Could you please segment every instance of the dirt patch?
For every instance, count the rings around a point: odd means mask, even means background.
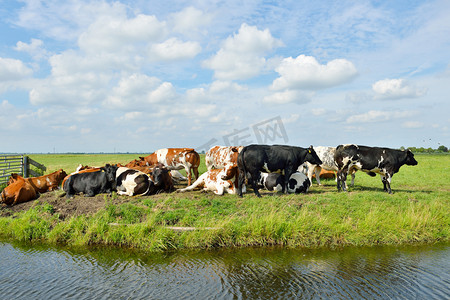
[[[12,206],[0,205],[0,217],[6,217],[11,216],[18,212],[26,211],[35,206],[47,204],[51,205],[55,213],[59,214],[61,220],[74,216],[84,215],[88,216],[93,215],[105,207],[106,203],[117,205],[134,201],[136,197],[123,196],[115,195],[112,197],[106,194],[99,194],[93,197],[86,197],[82,195],[76,195],[70,199],[65,197],[65,193],[61,190],[50,192],[40,194],[38,198],[34,200]],[[168,195],[167,192],[150,196],[139,196],[139,199],[150,199],[157,200]],[[192,192],[190,193],[183,193],[184,196],[194,196],[201,192]],[[176,189],[185,187],[185,184],[175,185]]]

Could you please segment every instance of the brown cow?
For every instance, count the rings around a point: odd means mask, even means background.
[[[9,181],[8,186],[4,188],[1,194],[1,202],[7,205],[13,205],[29,201],[35,199],[37,195],[35,188],[26,180],[22,176],[13,173]]]
[[[58,189],[59,186],[62,181],[67,175],[63,169],[59,169],[59,170],[54,172],[50,174],[37,177],[31,177],[23,179],[32,185],[36,192],[42,193]],[[8,180],[8,185],[14,182],[19,177],[24,178],[14,173],[15,176],[11,176],[9,182]]]
[[[175,169],[179,170],[184,168],[188,177],[188,185],[191,185],[192,177],[191,170],[192,170],[197,180],[199,176],[198,172],[198,168],[200,164],[200,156],[194,149],[190,148],[166,148],[164,149],[160,149],[149,155],[143,158],[150,166],[159,163],[169,167],[175,167]]]
[[[214,146],[208,150],[205,156],[205,163],[208,170],[215,168],[217,169],[222,168],[229,164],[237,164],[237,158],[239,153],[243,148],[243,146]]]

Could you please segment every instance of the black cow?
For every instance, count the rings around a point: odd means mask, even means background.
[[[115,177],[118,166],[106,164],[105,167],[100,167],[101,171],[83,173],[79,173],[71,175],[66,181],[63,188],[66,193],[66,197],[69,198],[78,193],[82,193],[86,196],[92,197],[100,193],[110,193],[114,190],[116,186],[115,181]]]
[[[389,194],[392,194],[390,183],[393,175],[398,172],[401,166],[405,164],[413,166],[418,164],[414,157],[413,153],[409,149],[404,151],[387,148],[371,147],[356,145],[339,145],[336,149],[335,156],[335,160],[338,166],[337,179],[337,188],[346,191],[346,180],[348,172],[352,171],[356,169],[361,170],[367,173],[371,176],[376,176],[376,174],[380,174],[384,188]]]
[[[238,195],[242,198],[242,186],[246,177],[253,188],[256,196],[261,197],[260,193],[258,191],[258,181],[260,176],[260,172],[279,173],[284,173],[285,176],[282,188],[282,192],[287,193],[287,189],[290,177],[298,168],[302,164],[306,161],[311,162],[309,163],[320,165],[322,162],[314,151],[313,146],[310,146],[308,149],[299,147],[283,145],[275,145],[271,146],[267,145],[250,145],[243,148],[238,157],[239,178],[238,183]]]

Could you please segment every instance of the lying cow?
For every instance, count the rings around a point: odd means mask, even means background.
[[[214,168],[218,169],[223,168],[227,165],[237,164],[237,158],[239,153],[243,148],[243,146],[235,147],[237,146],[214,146],[207,151],[205,157],[205,163],[208,171]]]
[[[243,148],[238,157],[239,178],[238,183],[238,195],[242,198],[242,187],[246,178],[247,178],[253,189],[256,196],[261,197],[260,193],[258,191],[257,181],[259,177],[260,172],[267,172],[271,173],[275,172],[284,173],[285,176],[282,188],[282,192],[287,192],[289,178],[298,169],[300,165],[307,161],[313,164],[323,164],[315,152],[311,145],[308,149],[299,147],[283,145],[275,145],[271,146],[267,145],[250,145]]]
[[[258,181],[258,186],[267,190],[272,191],[281,192],[283,189],[283,185],[285,181],[285,176],[281,174],[277,173],[268,173],[262,172]],[[296,172],[291,175],[288,185],[287,189],[288,193],[307,193],[311,184],[311,183],[307,176],[303,173],[299,172]]]
[[[414,157],[413,153],[409,149],[404,151],[387,148],[371,147],[356,145],[340,145],[336,148],[335,159],[338,166],[337,181],[337,188],[346,191],[346,182],[347,174],[355,169],[361,170],[367,173],[371,176],[380,175],[383,183],[384,190],[390,194],[392,193],[390,184],[393,175],[398,172],[401,166],[405,164],[413,166],[418,164]]]
[[[26,179],[19,175],[14,172],[11,176],[8,186],[3,189],[1,195],[1,202],[7,205],[14,205],[32,200],[37,197],[37,193],[35,189]]]
[[[133,169],[125,167],[119,167],[116,172],[116,190],[119,195],[126,195],[130,196],[139,195],[145,195],[149,193],[151,186],[155,184],[151,179],[149,175],[138,170]]]
[[[67,175],[63,169],[59,169],[59,170],[54,172],[50,174],[37,177],[24,178],[24,180],[31,184],[37,193],[42,193],[58,189],[58,188],[62,181]],[[8,182],[8,185],[14,182],[18,177],[14,176],[11,176]],[[20,175],[14,174],[18,176]]]
[[[73,197],[75,194],[82,193],[90,197],[94,196],[101,193],[111,193],[115,188],[117,166],[108,164],[104,166],[106,167],[101,167],[99,171],[81,173],[77,173],[70,176],[65,182],[63,188],[66,193],[67,198]]]
[[[199,177],[198,168],[200,164],[200,156],[194,149],[190,148],[166,148],[164,149],[160,149],[149,155],[143,158],[149,166],[161,163],[169,167],[174,167],[178,170],[185,168],[188,179],[188,185],[192,184],[191,183],[192,179],[191,169],[197,179]]]
[[[177,190],[177,192],[183,192],[193,190],[198,187],[203,187],[203,191],[212,191],[218,195],[222,195],[226,192],[230,194],[236,194],[236,188],[235,183],[237,176],[238,167],[235,165],[227,165],[222,169],[212,169],[204,173],[191,185],[185,188]]]

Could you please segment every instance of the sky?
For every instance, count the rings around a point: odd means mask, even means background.
[[[241,1],[181,1],[106,1],[0,0],[0,153],[131,152],[149,153],[165,147],[191,147],[201,151],[215,145],[245,145],[251,143],[327,146],[351,143],[392,148],[450,146],[450,1],[344,1]]]

